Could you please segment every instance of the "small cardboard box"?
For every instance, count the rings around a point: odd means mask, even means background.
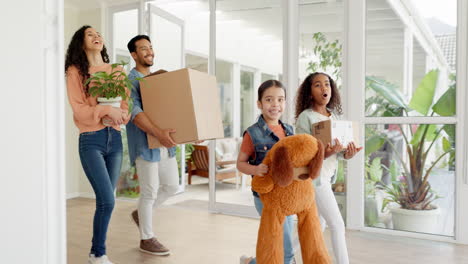
[[[321,140],[324,145],[331,143],[334,145],[334,139],[337,138],[345,149],[351,141],[354,141],[356,147],[359,147],[359,141],[357,124],[351,121],[333,120],[325,120],[312,125],[312,135],[318,139]]]
[[[220,138],[224,137],[219,96],[217,85],[215,77],[192,69],[185,69],[150,75],[146,76],[140,83],[143,107],[144,111],[151,121],[162,129],[167,129],[171,128],[177,131],[171,135],[175,142],[179,144],[201,140]],[[150,149],[162,147],[161,143],[154,137],[148,134],[148,144]]]

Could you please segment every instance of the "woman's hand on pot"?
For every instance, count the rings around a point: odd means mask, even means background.
[[[113,120],[107,115],[102,118],[102,123],[105,125],[110,126],[108,125],[112,126],[114,125]]]
[[[122,110],[122,118],[125,124],[130,118],[130,115],[127,110],[122,109],[121,112]]]
[[[121,109],[119,108],[112,107],[112,108],[109,114],[107,115],[111,118],[114,125],[120,125],[124,123],[124,121]]]

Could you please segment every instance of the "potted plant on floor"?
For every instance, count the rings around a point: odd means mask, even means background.
[[[449,162],[453,162],[454,144],[454,126],[450,125],[422,124],[405,129],[399,124],[396,128],[402,134],[404,144],[403,151],[392,143],[384,133],[379,133],[381,137],[388,143],[400,165],[402,172],[398,180],[394,180],[390,185],[382,185],[388,196],[383,200],[382,211],[391,203],[399,206],[390,208],[394,229],[429,233],[433,232],[433,228],[440,212],[433,201],[439,198],[429,184],[429,178],[436,165],[449,154]],[[382,112],[382,116],[410,116],[410,112],[415,111],[425,116],[432,116],[436,114],[443,116],[451,116],[455,114],[455,86],[451,85],[447,91],[434,103],[435,91],[439,73],[436,69],[426,74],[414,93],[409,103],[406,103],[395,86],[378,78],[367,77],[367,85],[380,95],[380,100],[390,106]],[[430,152],[436,145],[441,146],[441,153]],[[406,158],[402,155],[404,150]],[[432,163],[427,162],[432,158]]]
[[[85,86],[92,84],[89,90],[89,94],[94,97],[97,97],[98,104],[103,105],[111,105],[109,106],[120,108],[122,100],[129,102],[129,111],[131,111],[131,102],[130,91],[133,86],[127,75],[123,69],[126,64],[125,62],[111,64],[112,69],[111,74],[103,71],[94,73],[85,82]],[[113,124],[104,118],[102,121],[104,126],[110,126]]]

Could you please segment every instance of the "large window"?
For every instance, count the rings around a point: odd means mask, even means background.
[[[454,175],[455,139],[455,125],[421,124],[402,125],[398,124],[366,125],[367,147],[366,153],[365,208],[365,224],[369,226],[450,236],[454,235],[454,199],[455,179]]]
[[[448,236],[454,236],[455,196],[455,154],[456,146],[455,133],[456,127],[455,108],[456,8],[456,0],[442,1],[431,0],[391,1],[367,0],[366,91],[365,112],[368,117],[365,128],[366,147],[365,160],[365,225],[375,227]]]
[[[437,116],[455,116],[455,111],[426,111],[426,106],[435,102],[444,94],[449,97],[444,98],[444,103],[451,104],[455,109],[455,87],[453,81],[456,75],[455,69],[456,41],[456,20],[451,19],[444,22],[444,17],[438,16],[434,9],[431,13],[430,8],[434,8],[438,1],[421,1],[417,0],[409,1],[405,4],[399,3],[390,4],[385,1],[367,0],[367,18],[366,73],[366,115],[374,117]],[[452,4],[442,7],[446,9],[453,6],[451,15],[456,18],[456,9],[455,0],[451,0]],[[427,75],[436,70],[437,74]],[[424,17],[424,13],[431,18]]]

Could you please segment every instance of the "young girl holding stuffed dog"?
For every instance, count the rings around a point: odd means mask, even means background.
[[[332,190],[331,185],[334,181],[338,163],[337,159],[339,156],[345,159],[350,159],[363,148],[357,148],[353,142],[349,143],[343,153],[343,146],[336,138],[333,145],[328,143],[325,150],[325,159],[323,163],[320,176],[314,181],[317,207],[320,215],[322,230],[324,230],[327,224],[330,229],[333,249],[336,263],[341,264],[349,264],[347,248],[345,238],[345,226]],[[299,88],[296,100],[296,133],[303,133],[312,134],[311,127],[315,123],[327,120],[337,120],[342,113],[341,102],[339,92],[333,79],[328,74],[315,72],[307,76]]]
[[[258,90],[258,97],[257,106],[262,111],[256,123],[249,127],[244,133],[243,141],[240,149],[237,161],[237,169],[244,174],[262,176],[266,174],[269,168],[262,162],[268,152],[274,144],[284,137],[293,135],[293,126],[282,122],[280,118],[285,108],[286,91],[281,82],[274,80],[268,80],[261,84]],[[284,264],[291,264],[294,257],[292,241],[293,217],[288,215],[283,226],[284,234],[283,240],[284,250]],[[261,216],[263,205],[258,194],[253,191],[255,208]],[[242,256],[240,260],[240,264],[256,264],[256,259]]]

